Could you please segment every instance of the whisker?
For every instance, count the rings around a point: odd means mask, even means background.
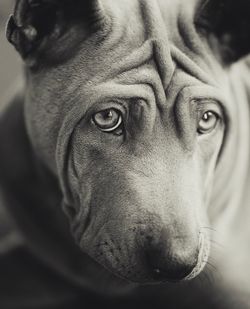
[[[215,245],[221,248],[225,249],[225,246],[217,241],[213,239],[209,239],[210,243]]]
[[[200,276],[196,278],[199,279],[199,283],[202,285],[205,285],[205,279],[204,272],[203,272],[199,275]]]
[[[213,232],[219,233],[218,232],[215,228],[214,230],[214,228],[205,226],[206,227],[200,227],[203,229],[207,229]]]
[[[208,261],[212,263],[214,265],[216,265],[217,261],[215,260],[210,256],[209,257]]]
[[[202,273],[198,276],[200,277],[197,277],[197,281],[198,280],[200,285],[203,286],[207,283],[205,283],[205,278],[204,273]]]
[[[208,262],[204,261],[202,262],[206,262],[206,264],[210,266],[213,270],[217,271],[217,269],[212,263],[207,261]]]
[[[203,274],[206,280],[207,284],[211,286],[212,285],[210,276],[209,275],[207,272],[203,272]]]
[[[201,227],[201,229],[208,230],[214,233],[217,233],[218,235],[222,235],[221,232],[214,228],[209,226],[203,226],[205,227]]]
[[[213,260],[212,262],[211,259],[208,261],[207,261],[206,265],[207,269],[206,267],[205,271],[208,270],[210,275],[212,276],[213,280],[214,283],[216,280],[220,280],[222,278],[222,274],[219,269],[220,268],[218,268],[213,264]]]
[[[216,276],[217,274],[212,270],[211,269],[209,266],[207,270],[209,271],[210,284],[213,285],[214,285],[217,280],[216,281]]]

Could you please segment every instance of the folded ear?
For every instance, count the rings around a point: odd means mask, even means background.
[[[195,22],[198,28],[205,30],[208,41],[215,53],[219,54],[220,59],[226,64],[229,64],[236,61],[250,52],[250,0],[201,0],[201,5],[197,13]]]
[[[72,32],[68,37],[67,42],[61,42],[56,51],[62,54],[67,54],[67,49],[72,48],[72,40],[75,40],[81,36],[81,41],[88,35],[90,31],[99,26],[104,22],[105,15],[99,0],[16,0],[16,5],[14,10],[14,14],[10,16],[7,26],[6,34],[9,41],[14,45],[17,50],[25,60],[29,60],[33,63],[36,56],[54,45],[59,40],[75,27],[78,27],[77,35]]]

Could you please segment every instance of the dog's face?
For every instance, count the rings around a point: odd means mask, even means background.
[[[222,47],[218,45],[217,35],[224,35],[218,22],[213,30],[208,27],[210,5],[217,7],[213,1],[205,6],[194,0],[187,5],[185,1],[113,1],[105,0],[101,3],[96,1],[83,4],[75,0],[75,5],[66,1],[37,1],[30,5],[23,1],[18,1],[15,18],[10,21],[8,34],[27,62],[27,91],[25,116],[30,137],[36,151],[58,175],[64,195],[64,209],[69,217],[73,234],[79,246],[95,260],[115,274],[130,281],[145,283],[191,279],[201,272],[207,261],[209,253],[208,210],[214,175],[225,138],[228,108],[220,91],[228,86],[224,66],[228,68],[230,62],[245,52],[243,47],[236,50],[229,44]],[[45,27],[42,17],[44,12],[49,16]],[[23,16],[30,22],[21,26]]]

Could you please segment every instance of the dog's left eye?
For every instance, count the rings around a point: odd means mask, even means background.
[[[203,114],[199,121],[198,126],[198,130],[197,130],[199,134],[207,134],[211,132],[216,128],[219,118],[219,116],[215,113],[211,111],[208,111],[204,113]]]
[[[121,128],[123,121],[122,115],[121,112],[115,109],[107,109],[96,113],[92,118],[92,119],[95,124],[102,132],[113,133]]]

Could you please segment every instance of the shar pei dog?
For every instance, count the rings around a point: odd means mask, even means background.
[[[0,309],[71,308],[219,308],[250,308],[249,148],[250,138],[249,118],[250,80],[247,55],[250,51],[250,2],[245,0],[18,0],[6,28],[7,37],[23,59],[23,78],[12,86],[12,99],[1,103],[0,124],[0,200],[18,239],[4,249],[9,233],[2,233],[0,240]]]

